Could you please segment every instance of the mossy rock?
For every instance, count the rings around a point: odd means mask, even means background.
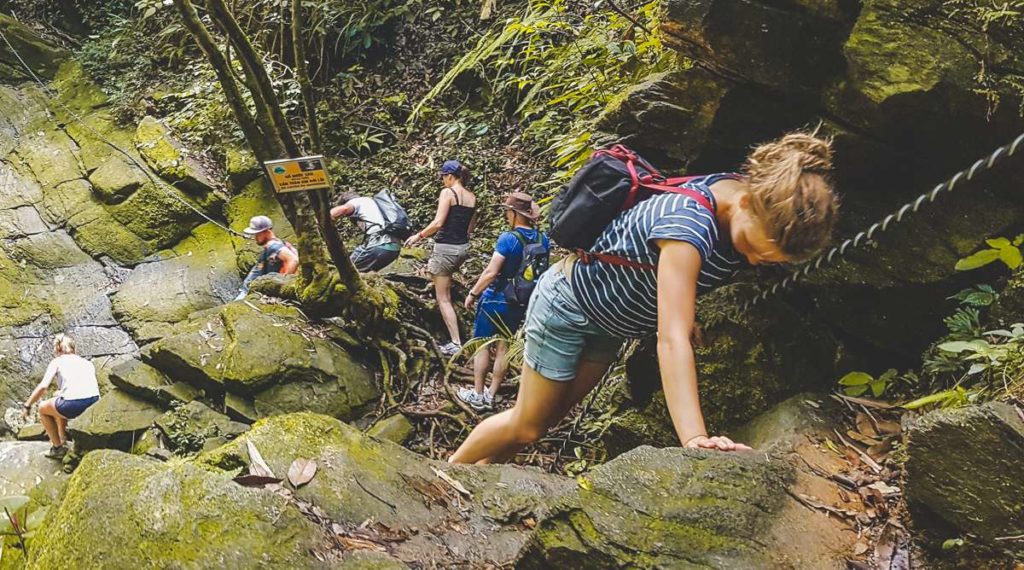
[[[907,434],[908,459],[906,464],[905,497],[915,524],[922,528],[936,532],[938,539],[969,534],[980,542],[1011,553],[1017,557],[1024,556],[1024,550],[1017,542],[996,540],[1000,537],[1019,535],[1024,529],[1024,483],[1019,476],[1024,468],[1024,423],[1016,406],[1002,403],[989,403],[928,413],[912,424]]]
[[[990,310],[989,317],[1001,326],[1007,326],[1016,323],[1024,322],[1024,271],[1017,271],[1008,281]]]
[[[230,237],[214,224],[206,223],[196,228],[171,250],[161,252],[160,259],[139,265],[129,276],[112,299],[113,310],[119,321],[141,342],[148,342],[170,334],[174,324],[185,320],[194,312],[215,307],[229,301],[237,294],[241,281],[235,262],[235,254]]]
[[[237,437],[249,429],[249,425],[231,420],[228,416],[215,411],[201,402],[195,401],[178,407],[157,418],[154,422],[178,454],[196,453],[205,449],[214,449]]]
[[[117,365],[111,370],[110,379],[115,387],[133,396],[165,406],[178,405],[183,405],[203,396],[202,390],[184,382],[175,382],[154,368],[138,360],[131,359]]]
[[[49,442],[19,442],[1,441],[0,446],[0,497],[18,495],[30,495],[31,491],[43,482],[52,480],[62,482],[67,479],[61,468],[61,464],[43,456],[50,448]]]
[[[46,270],[57,270],[92,264],[92,259],[84,253],[67,233],[62,231],[55,231],[37,234],[9,242],[12,256],[20,262],[30,264],[35,268]]]
[[[104,448],[118,449],[126,451],[130,450],[138,436],[152,425],[154,420],[164,412],[160,407],[115,389],[102,396],[99,401],[88,409],[81,415],[68,423],[68,435],[75,443],[75,449],[80,452]]]
[[[556,507],[556,513],[539,524],[527,549],[516,562],[516,568],[573,567],[584,563],[589,568],[658,567],[671,568],[760,568],[773,566],[771,547],[764,543],[773,518],[787,498],[783,490],[793,481],[789,466],[765,460],[764,455],[640,447],[587,473],[578,498]]]
[[[193,228],[204,222],[204,218],[198,215],[195,209],[204,210],[201,206],[182,193],[165,187],[159,189],[155,184],[150,183],[144,185],[123,202],[109,208],[112,216],[133,233],[146,241],[156,250],[172,246],[188,235]],[[176,198],[168,193],[177,194]]]
[[[170,376],[221,391],[250,395],[264,393],[269,389],[300,406],[313,405],[313,400],[325,398],[330,408],[344,419],[352,419],[378,398],[379,392],[369,371],[340,347],[313,334],[304,334],[302,329],[309,326],[297,309],[280,305],[256,305],[240,302],[198,313],[178,326],[174,335],[161,339],[146,349],[146,357],[151,364]],[[273,406],[285,405],[286,401],[275,402],[264,399],[263,413],[278,413]]]
[[[104,202],[111,204],[119,203],[151,180],[137,167],[118,154],[114,154],[89,174],[89,180],[95,190]]]
[[[169,128],[154,117],[148,116],[141,121],[136,130],[135,137],[136,147],[150,167],[162,177],[178,184],[191,195],[202,195],[214,193],[217,185],[208,175],[196,160],[187,155],[183,147],[172,135]]]
[[[141,560],[155,567],[216,567],[230,569],[261,567],[282,568],[321,568],[311,552],[324,546],[327,537],[282,496],[262,490],[243,487],[231,481],[230,475],[211,472],[186,463],[160,463],[115,451],[104,450],[88,454],[77,468],[58,507],[52,508],[30,551],[29,568],[136,568]]]
[[[250,150],[234,147],[230,147],[225,150],[225,169],[231,188],[236,191],[240,191],[261,175],[261,167]]]
[[[70,53],[45,41],[32,29],[6,14],[0,14],[0,30],[35,74],[47,79],[53,78],[61,62],[71,57]],[[9,81],[22,81],[31,79],[16,56],[4,43],[0,48],[0,80]]]
[[[36,423],[31,424],[27,424],[18,429],[16,436],[16,439],[20,441],[48,441],[48,437],[42,424]]]
[[[577,484],[568,478],[513,466],[463,467],[430,460],[392,443],[369,437],[353,427],[323,415],[300,413],[262,419],[235,442],[199,457],[198,463],[214,468],[233,470],[249,463],[248,444],[254,446],[275,474],[283,475],[296,458],[313,459],[320,467],[314,479],[295,490],[297,498],[317,505],[332,519],[346,528],[370,519],[398,532],[416,531],[409,539],[393,544],[391,555],[413,565],[481,567],[509,563],[526,542],[529,532],[522,520],[543,518],[560,495],[573,494]],[[457,529],[446,523],[454,512],[453,490],[440,480],[434,469],[443,471],[466,488],[471,496],[460,496]]]
[[[401,414],[395,414],[384,418],[374,423],[367,431],[367,435],[401,445],[405,443],[414,433],[415,428],[408,418]]]

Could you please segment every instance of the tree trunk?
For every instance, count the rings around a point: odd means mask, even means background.
[[[264,125],[264,129],[275,133],[289,156],[295,158],[304,154],[294,138],[286,119],[277,101],[276,93],[261,61],[248,37],[237,22],[223,0],[207,0],[207,4],[213,16],[224,30],[237,51],[247,79],[246,83],[253,95],[258,108],[257,117]],[[297,203],[296,214],[314,213],[316,222],[326,247],[343,283],[353,293],[360,291],[364,284],[358,272],[351,261],[330,216],[330,202],[326,190],[309,191],[293,198]],[[264,109],[259,110],[259,98],[264,104]],[[303,75],[306,75],[304,61],[301,66]]]

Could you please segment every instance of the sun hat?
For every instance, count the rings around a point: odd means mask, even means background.
[[[522,192],[513,192],[507,196],[503,204],[499,205],[500,208],[513,211],[523,216],[532,221],[536,221],[540,214],[540,207],[535,203],[530,195]]]
[[[262,215],[258,215],[251,218],[250,221],[249,226],[242,231],[247,236],[252,236],[263,231],[268,230],[273,228],[273,222],[269,217]]]
[[[440,174],[456,174],[460,172],[464,167],[459,161],[455,160],[448,160],[443,163],[440,170]]]

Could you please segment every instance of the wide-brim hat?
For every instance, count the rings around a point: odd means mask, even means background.
[[[522,192],[515,192],[508,195],[503,203],[498,207],[513,211],[532,221],[536,221],[540,215],[540,209],[539,205],[535,203],[531,196]]]

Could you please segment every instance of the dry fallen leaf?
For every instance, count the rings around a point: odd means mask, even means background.
[[[298,458],[293,461],[288,472],[288,479],[295,488],[299,487],[308,483],[316,474],[318,466],[316,460]]]
[[[281,482],[281,479],[274,477],[260,475],[250,474],[248,475],[241,475],[233,479],[233,481],[240,485],[247,487],[263,487],[267,485],[276,484]]]
[[[865,436],[873,438],[877,437],[878,433],[875,429],[870,417],[866,414],[862,412],[857,412],[855,421],[858,431]]]
[[[859,542],[854,545],[853,554],[857,556],[863,555],[868,551],[869,547],[865,542]]]
[[[266,477],[277,478],[266,463],[257,448],[251,441],[247,440],[246,442],[247,450],[250,460],[250,474]]]
[[[437,476],[461,494],[469,498],[472,498],[472,494],[458,481],[453,478],[445,472],[431,466],[431,468]]]

